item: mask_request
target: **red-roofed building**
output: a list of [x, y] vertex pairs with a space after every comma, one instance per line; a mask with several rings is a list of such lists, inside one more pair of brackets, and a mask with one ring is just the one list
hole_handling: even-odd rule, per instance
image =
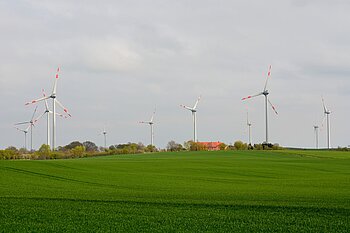
[[222, 142], [218, 142], [220, 141], [216, 142], [198, 142], [199, 144], [204, 145], [207, 149], [209, 151], [216, 151], [220, 150], [220, 144], [222, 144]]

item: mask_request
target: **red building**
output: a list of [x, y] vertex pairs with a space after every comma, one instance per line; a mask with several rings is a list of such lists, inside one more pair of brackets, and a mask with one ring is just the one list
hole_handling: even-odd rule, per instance
[[220, 150], [220, 144], [222, 144], [222, 142], [198, 142], [199, 144], [204, 145], [207, 149], [209, 151], [216, 151]]

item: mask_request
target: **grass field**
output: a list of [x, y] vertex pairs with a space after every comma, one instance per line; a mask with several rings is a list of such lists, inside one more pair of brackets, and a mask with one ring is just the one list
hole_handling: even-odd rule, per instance
[[123, 155], [83, 159], [39, 161], [0, 161], [0, 232], [350, 232], [350, 152], [304, 151], [231, 151], [229, 152], [206, 152], [164, 153], [137, 155]]

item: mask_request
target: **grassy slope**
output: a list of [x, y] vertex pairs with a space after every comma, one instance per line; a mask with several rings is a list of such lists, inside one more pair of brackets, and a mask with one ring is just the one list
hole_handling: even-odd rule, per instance
[[306, 151], [281, 151], [277, 152], [251, 151], [238, 152], [162, 153], [153, 155], [134, 155], [84, 159], [47, 161], [0, 161], [0, 229], [7, 231], [89, 231], [93, 232], [120, 231], [150, 232], [163, 231], [226, 231], [297, 232], [322, 231], [347, 232], [350, 226], [350, 152]]

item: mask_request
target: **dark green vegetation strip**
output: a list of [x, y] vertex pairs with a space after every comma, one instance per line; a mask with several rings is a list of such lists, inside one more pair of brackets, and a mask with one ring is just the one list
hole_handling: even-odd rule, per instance
[[350, 152], [286, 151], [250, 151], [236, 152], [165, 153], [142, 155], [114, 156], [84, 159], [48, 161], [0, 161], [0, 232], [229, 232], [349, 232], [350, 226]]

